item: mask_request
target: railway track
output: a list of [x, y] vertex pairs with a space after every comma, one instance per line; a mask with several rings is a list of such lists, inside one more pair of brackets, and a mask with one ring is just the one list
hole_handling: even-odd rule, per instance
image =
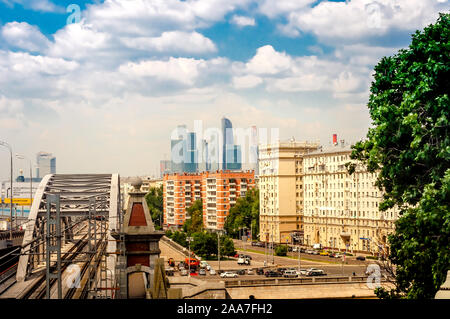
[[[99, 249], [103, 253], [106, 248], [106, 244], [104, 240], [107, 236], [102, 233], [102, 237], [97, 240], [97, 246], [93, 247], [96, 252], [94, 255], [84, 251], [89, 242], [87, 238], [89, 234], [85, 234], [66, 252], [61, 257], [61, 280], [63, 280], [63, 274], [69, 265], [75, 263], [82, 263], [76, 260], [79, 256], [85, 255], [88, 258], [82, 261], [83, 265], [81, 268], [81, 279], [83, 277], [90, 265], [94, 256], [98, 255]], [[42, 299], [46, 297], [46, 276], [44, 272], [26, 291], [26, 292], [21, 295], [19, 299]], [[63, 298], [70, 299], [75, 295], [77, 288], [70, 288], [63, 294]], [[50, 292], [57, 282], [57, 279], [54, 278], [50, 280]], [[56, 264], [51, 266], [50, 271], [52, 272], [56, 270]], [[85, 229], [87, 225], [78, 231], [80, 232]], [[97, 230], [100, 226], [96, 224]], [[84, 285], [82, 289], [85, 289]]]

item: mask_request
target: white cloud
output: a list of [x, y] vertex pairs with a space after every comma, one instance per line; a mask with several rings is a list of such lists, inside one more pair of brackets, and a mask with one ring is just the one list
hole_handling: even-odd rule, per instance
[[246, 68], [250, 73], [259, 74], [277, 74], [284, 71], [288, 70], [292, 64], [292, 60], [286, 53], [282, 52], [281, 53], [274, 50], [274, 49], [271, 45], [267, 45], [257, 49], [256, 55], [246, 64]]
[[259, 77], [252, 75], [248, 75], [244, 76], [239, 76], [233, 77], [232, 82], [233, 80], [233, 86], [238, 89], [254, 88], [263, 82], [263, 80]]
[[264, 0], [259, 3], [259, 8], [260, 12], [266, 15], [271, 18], [294, 11], [307, 7], [316, 1], [314, 0]]
[[65, 12], [64, 8], [60, 6], [56, 5], [52, 2], [48, 0], [1, 0], [1, 3], [2, 2], [11, 7], [12, 7], [16, 4], [20, 4], [21, 5], [25, 8], [27, 9], [31, 9], [36, 11], [49, 12], [56, 12], [60, 13]]
[[321, 42], [331, 44], [356, 43], [363, 41], [368, 41], [373, 37], [379, 37], [388, 34], [394, 30], [400, 30], [413, 31], [435, 21], [439, 11], [448, 10], [445, 5], [434, 0], [358, 0], [360, 1], [337, 2], [324, 1], [312, 8], [304, 8], [291, 12], [286, 15], [288, 23], [283, 27], [293, 34], [300, 32], [309, 32], [317, 36]]
[[162, 52], [194, 53], [198, 54], [203, 53], [209, 53], [217, 51], [215, 44], [209, 39], [197, 32], [171, 31], [163, 32], [161, 36], [157, 37], [147, 37], [127, 38], [123, 38], [122, 41], [127, 47], [143, 50]]
[[25, 22], [11, 22], [4, 25], [1, 29], [1, 36], [7, 43], [13, 47], [27, 50], [32, 51], [41, 51], [49, 46], [50, 42], [40, 31], [36, 26], [32, 26]]
[[231, 20], [231, 23], [235, 24], [241, 27], [250, 26], [255, 26], [256, 24], [255, 19], [251, 17], [242, 16], [234, 15]]
[[131, 62], [124, 65], [120, 66], [119, 71], [131, 77], [152, 77], [161, 80], [178, 82], [187, 85], [192, 85], [197, 77], [199, 76], [199, 66], [204, 63], [204, 60], [198, 60], [190, 58], [175, 58], [171, 57], [168, 61], [144, 61], [137, 63], [133, 63]]

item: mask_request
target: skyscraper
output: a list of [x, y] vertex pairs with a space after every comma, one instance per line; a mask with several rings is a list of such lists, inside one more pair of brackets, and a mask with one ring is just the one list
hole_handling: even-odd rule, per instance
[[196, 133], [194, 132], [188, 132], [186, 136], [186, 140], [185, 144], [186, 146], [186, 150], [184, 158], [183, 168], [183, 172], [187, 172], [192, 173], [197, 172], [198, 160], [198, 153], [196, 145]]
[[179, 173], [183, 172], [184, 166], [183, 168], [185, 158], [186, 148], [187, 130], [186, 125], [178, 125], [171, 137], [171, 161], [172, 163], [171, 168], [172, 172], [176, 172]]
[[223, 139], [222, 150], [222, 170], [240, 170], [242, 166], [241, 163], [241, 151], [240, 146], [234, 144], [232, 124], [230, 120], [224, 117], [223, 117], [221, 121], [222, 135]]
[[49, 153], [41, 151], [42, 152], [37, 153], [36, 161], [37, 163], [37, 169], [36, 176], [39, 178], [43, 178], [45, 175], [50, 174], [55, 174], [56, 172], [56, 157], [53, 157], [51, 153]]

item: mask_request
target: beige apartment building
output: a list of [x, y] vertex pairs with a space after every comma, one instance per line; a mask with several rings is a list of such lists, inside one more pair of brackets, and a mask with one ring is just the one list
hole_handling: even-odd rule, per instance
[[379, 212], [379, 204], [382, 199], [382, 193], [374, 184], [377, 177], [375, 173], [369, 173], [363, 165], [358, 164], [355, 173], [350, 176], [344, 163], [353, 162], [350, 158], [351, 150], [349, 146], [345, 146], [341, 144], [324, 149], [320, 149], [303, 155], [303, 177], [304, 197], [303, 202], [304, 244], [311, 246], [320, 244], [324, 247], [345, 250], [352, 252], [388, 253], [387, 240], [388, 234], [394, 230], [394, 222], [398, 217], [396, 209], [383, 212]]
[[265, 241], [279, 243], [292, 243], [292, 234], [302, 235], [304, 229], [303, 224], [303, 154], [316, 150], [319, 145], [318, 143], [300, 142], [293, 140], [286, 142], [280, 142], [273, 144], [259, 145], [259, 170], [258, 183], [260, 191], [260, 241]]

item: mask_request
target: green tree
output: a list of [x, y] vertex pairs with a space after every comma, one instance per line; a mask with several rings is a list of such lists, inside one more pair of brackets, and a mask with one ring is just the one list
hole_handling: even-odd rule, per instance
[[202, 201], [200, 200], [196, 200], [191, 206], [186, 209], [186, 211], [187, 217], [185, 223], [183, 225], [183, 229], [186, 233], [190, 234], [198, 232], [201, 232], [203, 228], [203, 210]]
[[239, 235], [240, 228], [252, 229], [252, 238], [256, 238], [259, 233], [259, 189], [253, 188], [248, 190], [245, 196], [237, 199], [236, 205], [229, 209], [229, 213], [226, 219], [224, 228], [228, 232], [226, 233], [236, 239]]
[[211, 255], [217, 255], [217, 239], [216, 235], [205, 231], [201, 232], [192, 233], [193, 241], [191, 244], [191, 249], [198, 255], [203, 258], [210, 258]]
[[163, 187], [162, 185], [159, 187], [151, 187], [149, 191], [145, 196], [146, 201], [154, 224], [156, 229], [161, 229], [162, 225], [161, 224], [163, 212]]
[[288, 251], [288, 249], [287, 245], [280, 245], [275, 248], [275, 254], [278, 256], [286, 256]]
[[221, 236], [220, 239], [220, 252], [221, 256], [232, 256], [236, 254], [236, 250], [235, 249], [233, 240], [230, 237], [226, 236]]
[[[400, 208], [400, 216], [395, 225], [395, 232], [389, 236], [390, 252], [389, 258], [396, 267], [396, 288], [389, 292], [382, 289], [376, 291], [380, 297], [432, 298], [445, 279], [447, 271], [450, 267], [449, 241], [450, 235], [450, 145], [449, 122], [450, 63], [450, 41], [449, 14], [441, 14], [436, 23], [425, 28], [423, 32], [417, 31], [412, 37], [412, 42], [408, 49], [401, 50], [394, 56], [382, 58], [376, 67], [368, 106], [372, 120], [373, 127], [369, 129], [366, 140], [356, 143], [351, 158], [364, 162], [370, 172], [378, 172], [377, 185], [384, 193], [380, 211], [395, 207]], [[349, 165], [350, 174], [354, 171], [356, 165]]]
[[187, 234], [183, 232], [179, 231], [174, 231], [176, 232], [173, 232], [170, 238], [177, 243], [185, 247], [189, 246], [188, 245], [188, 243], [186, 239], [187, 238]]

